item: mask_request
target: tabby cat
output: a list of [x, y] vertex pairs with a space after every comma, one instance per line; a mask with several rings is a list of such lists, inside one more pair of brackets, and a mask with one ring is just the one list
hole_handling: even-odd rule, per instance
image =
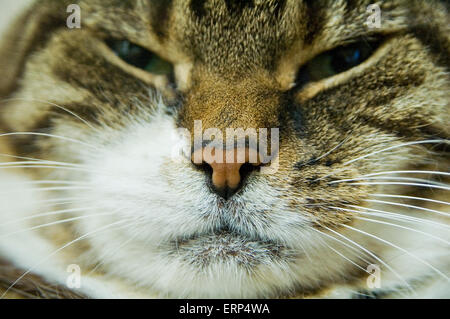
[[[383, 298], [450, 297], [449, 147], [450, 135], [450, 23], [449, 1], [283, 0], [38, 0], [11, 26], [0, 51], [0, 244], [2, 297], [44, 297], [141, 298], [165, 297], [174, 298]], [[239, 146], [216, 145], [213, 151], [231, 156], [231, 161], [205, 156], [209, 143], [232, 129], [255, 130], [261, 138], [264, 127], [269, 141], [278, 131], [277, 147], [270, 147], [270, 160], [263, 163], [259, 147], [256, 162], [251, 162], [248, 155], [254, 149], [246, 139], [244, 160], [239, 162], [232, 156]], [[79, 9], [80, 27], [69, 28], [67, 23]], [[192, 160], [200, 153], [200, 162]]]

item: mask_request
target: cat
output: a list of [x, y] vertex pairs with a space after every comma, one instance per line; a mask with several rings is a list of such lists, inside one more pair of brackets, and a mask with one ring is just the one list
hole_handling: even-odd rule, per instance
[[[0, 159], [0, 277], [2, 297], [185, 298], [450, 298], [449, 216], [450, 60], [449, 6], [447, 1], [397, 0], [388, 1], [230, 0], [72, 0], [68, 1], [44, 0], [35, 2], [11, 27], [0, 48]], [[256, 132], [261, 141], [276, 141], [268, 146], [269, 161], [262, 160], [261, 145], [252, 145], [250, 135], [241, 145], [236, 137], [208, 148], [219, 137], [226, 139], [228, 129]], [[196, 123], [201, 123], [200, 142], [194, 136]], [[244, 151], [242, 161], [235, 159], [237, 150]]]

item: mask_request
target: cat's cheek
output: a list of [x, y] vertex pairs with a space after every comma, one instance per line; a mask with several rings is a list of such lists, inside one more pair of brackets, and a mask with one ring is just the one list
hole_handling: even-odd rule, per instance
[[179, 144], [170, 142], [175, 130], [171, 118], [163, 116], [152, 121], [129, 126], [125, 131], [117, 132], [119, 136], [116, 141], [105, 146], [100, 146], [95, 154], [84, 160], [90, 171], [88, 179], [92, 190], [84, 193], [85, 201], [94, 202], [99, 212], [112, 213], [111, 216], [99, 216], [102, 220], [118, 219], [128, 219], [139, 229], [143, 229], [140, 238], [155, 243], [193, 234], [199, 231], [206, 231], [213, 226], [202, 221], [202, 217], [206, 212], [207, 207], [211, 204], [212, 196], [204, 186], [204, 176], [190, 167], [188, 163], [176, 161], [172, 157], [173, 149]]

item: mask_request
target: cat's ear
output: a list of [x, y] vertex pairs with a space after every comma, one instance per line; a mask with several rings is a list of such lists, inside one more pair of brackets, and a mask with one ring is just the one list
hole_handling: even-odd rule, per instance
[[4, 98], [11, 94], [16, 88], [19, 83], [19, 79], [25, 67], [25, 63], [28, 56], [40, 48], [51, 35], [54, 29], [65, 25], [64, 12], [62, 6], [49, 3], [54, 1], [44, 1], [36, 2], [25, 10], [8, 28], [0, 40], [0, 97]]

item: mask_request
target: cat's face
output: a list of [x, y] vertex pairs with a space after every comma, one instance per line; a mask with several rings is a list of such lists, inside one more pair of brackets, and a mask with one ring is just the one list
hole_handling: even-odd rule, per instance
[[[357, 211], [369, 205], [375, 193], [395, 195], [415, 192], [406, 186], [372, 173], [414, 169], [446, 161], [442, 148], [435, 148], [436, 142], [424, 143], [418, 141], [446, 139], [449, 135], [448, 33], [443, 29], [447, 18], [438, 4], [430, 1], [387, 1], [381, 4], [381, 27], [368, 27], [370, 1], [212, 1], [192, 0], [150, 1], [80, 0], [82, 29], [65, 28], [66, 4], [61, 1], [42, 1], [31, 16], [37, 30], [23, 56], [24, 68], [10, 68], [15, 81], [1, 87], [21, 99], [5, 106], [2, 119], [9, 132], [35, 132], [55, 135], [16, 135], [12, 140], [16, 155], [66, 163], [73, 165], [27, 170], [38, 179], [75, 182], [49, 197], [71, 198], [71, 205], [82, 218], [65, 231], [100, 232], [88, 240], [89, 262], [103, 261], [103, 270], [170, 296], [274, 296], [298, 292], [305, 293], [327, 288], [333, 283], [351, 281], [366, 274], [330, 249], [330, 235], [339, 240], [334, 243], [355, 263], [364, 264], [339, 242], [360, 222]], [[194, 121], [201, 121], [202, 129], [216, 128], [225, 135], [226, 128], [280, 129], [275, 170], [265, 174], [260, 170], [268, 165], [213, 166], [180, 159], [175, 154], [194, 140]], [[177, 134], [177, 128], [187, 128], [192, 139]], [[371, 246], [376, 255], [380, 253], [380, 246]], [[426, 11], [429, 18], [421, 20], [421, 11]], [[359, 241], [369, 244], [368, 237]]]

